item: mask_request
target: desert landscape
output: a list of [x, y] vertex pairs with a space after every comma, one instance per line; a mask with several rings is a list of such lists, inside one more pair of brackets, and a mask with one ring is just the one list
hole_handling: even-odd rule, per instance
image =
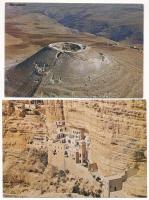
[[146, 116], [146, 100], [43, 100], [5, 100], [3, 103], [3, 191], [4, 197], [122, 197], [147, 197], [147, 155]]
[[141, 98], [143, 95], [143, 5], [139, 4], [79, 4], [21, 3], [6, 3], [5, 12], [6, 10], [5, 23], [5, 96], [12, 97], [87, 97], [110, 98]]

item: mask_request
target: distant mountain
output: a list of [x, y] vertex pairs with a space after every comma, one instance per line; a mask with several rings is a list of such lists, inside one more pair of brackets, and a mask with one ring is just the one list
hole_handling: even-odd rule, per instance
[[[131, 43], [143, 43], [143, 4], [53, 4], [31, 4], [29, 3], [24, 6], [13, 6], [13, 9], [15, 9], [18, 11], [15, 13], [31, 13], [33, 12], [40, 13], [54, 19], [65, 26], [84, 32], [88, 32], [96, 35], [103, 36], [116, 41], [123, 41], [125, 40]], [[11, 7], [9, 4], [5, 5]]]

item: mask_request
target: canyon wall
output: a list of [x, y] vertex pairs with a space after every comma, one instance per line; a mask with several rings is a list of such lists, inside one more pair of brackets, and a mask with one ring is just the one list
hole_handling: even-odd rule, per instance
[[102, 175], [107, 176], [121, 173], [128, 169], [135, 168], [138, 162], [137, 159], [137, 155], [141, 155], [146, 149], [146, 108], [145, 101], [140, 100], [136, 101], [122, 101], [103, 100], [99, 101], [64, 101], [64, 110], [66, 125], [72, 127], [84, 128], [89, 136], [91, 140], [91, 153], [92, 161], [98, 163], [99, 171]]
[[62, 110], [63, 105], [62, 101], [56, 100], [58, 101], [45, 101], [40, 104], [41, 105], [35, 106], [36, 102], [35, 103], [28, 101], [3, 101], [3, 145], [4, 151], [11, 148], [11, 149], [16, 150], [22, 151], [26, 149], [26, 145], [29, 139], [33, 137], [34, 135], [39, 134], [45, 134], [50, 136], [51, 132], [54, 127], [55, 120], [59, 120], [64, 119], [63, 108]]
[[131, 100], [127, 101], [122, 100], [116, 101], [111, 100], [89, 101], [78, 100], [74, 101], [66, 100], [62, 101], [59, 100], [55, 101], [45, 101], [39, 106], [31, 111], [24, 113], [24, 109], [21, 107], [22, 105], [29, 102], [18, 102], [13, 101], [13, 104], [20, 104], [21, 108], [17, 109], [8, 102], [4, 102], [3, 132], [4, 136], [3, 143], [4, 151], [10, 148], [22, 150], [26, 148], [27, 141], [35, 134], [46, 134], [50, 136], [53, 129], [55, 121], [65, 119], [67, 127], [73, 127], [85, 129], [86, 134], [88, 134], [91, 140], [91, 151], [90, 153], [92, 162], [97, 162], [99, 169], [99, 173], [105, 176], [113, 175], [124, 172], [124, 170], [131, 168], [135, 168], [138, 162], [138, 159], [143, 155], [146, 150], [146, 106], [145, 101], [139, 100], [135, 101]]
[[[71, 128], [79, 128], [85, 130], [85, 135], [89, 136], [91, 142], [89, 155], [92, 162], [97, 162], [98, 168], [99, 176], [121, 175], [126, 169], [128, 173], [128, 180], [123, 183], [123, 189], [111, 195], [118, 195], [113, 197], [142, 197], [146, 196], [146, 176], [147, 178], [146, 152], [147, 146], [146, 141], [146, 102], [143, 100], [96, 100], [92, 101], [84, 100], [76, 100], [72, 101], [68, 100], [60, 101], [61, 100], [41, 101], [12, 101], [3, 101], [3, 167], [4, 171], [3, 174], [6, 180], [7, 179], [11, 181], [15, 174], [19, 176], [24, 175], [24, 177], [32, 177], [29, 182], [37, 182], [37, 178], [33, 177], [34, 173], [28, 171], [34, 169], [38, 175], [40, 181], [43, 174], [37, 172], [42, 170], [42, 166], [41, 161], [33, 156], [29, 157], [29, 153], [27, 150], [27, 142], [35, 135], [40, 134], [51, 136], [56, 127], [54, 122], [61, 120], [65, 120], [68, 133]], [[13, 193], [13, 190], [5, 185], [4, 189], [5, 193]], [[27, 195], [30, 190], [30, 186], [27, 191]], [[17, 183], [15, 178], [14, 185]], [[20, 188], [20, 192], [24, 189]], [[5, 184], [7, 183], [5, 179]]]

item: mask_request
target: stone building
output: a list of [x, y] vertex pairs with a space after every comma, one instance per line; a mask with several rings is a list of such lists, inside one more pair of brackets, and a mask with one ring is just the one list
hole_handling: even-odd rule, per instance
[[[62, 170], [66, 170], [68, 162], [71, 158], [77, 165], [81, 165], [88, 168], [88, 173], [94, 175], [95, 179], [98, 177], [100, 178], [99, 175], [98, 166], [96, 162], [92, 163], [92, 162], [89, 158], [90, 144], [90, 140], [89, 136], [85, 135], [85, 131], [75, 128], [70, 128], [69, 132], [68, 130], [66, 131], [65, 121], [61, 120], [55, 123], [54, 138], [49, 138], [45, 135], [35, 135], [28, 143], [28, 148], [34, 148], [39, 150], [43, 150], [47, 152], [48, 152], [48, 163], [53, 165]], [[102, 190], [102, 197], [106, 197], [104, 198], [110, 197], [110, 193], [122, 190], [123, 182], [126, 181], [127, 177], [126, 177], [128, 172], [123, 174], [119, 175], [104, 177], [101, 178], [103, 183]]]
[[81, 164], [85, 166], [88, 166], [89, 161], [88, 160], [88, 151], [87, 146], [85, 142], [86, 141], [82, 141], [81, 143], [80, 141], [80, 145], [79, 148], [80, 146], [79, 151], [79, 155], [80, 159], [79, 159]]
[[56, 121], [56, 129], [53, 134], [53, 139], [60, 142], [65, 143], [66, 131], [65, 121], [63, 120], [59, 121]]
[[113, 176], [103, 177], [103, 182], [102, 193], [102, 197], [106, 197], [104, 198], [110, 197], [110, 193], [112, 192], [116, 192], [117, 191], [122, 190], [123, 183], [125, 180], [124, 181], [124, 176], [122, 175], [115, 175]]
[[60, 127], [65, 126], [65, 120], [58, 120], [60, 121], [56, 121], [56, 124], [57, 128]]
[[66, 156], [70, 157], [75, 160], [76, 163], [80, 163], [82, 165], [87, 166], [89, 161], [88, 160], [88, 156], [89, 146], [90, 144], [89, 139], [82, 130], [73, 128], [70, 133], [66, 135], [65, 154], [65, 156]]
[[75, 136], [75, 138], [80, 140], [85, 139], [84, 131], [82, 129], [72, 128], [71, 130], [71, 134]]
[[48, 147], [48, 141], [49, 139], [47, 135], [36, 135], [31, 139], [30, 139], [27, 145], [28, 148], [30, 149], [34, 148], [38, 150], [43, 150], [47, 151]]
[[94, 172], [98, 172], [98, 168], [97, 163], [91, 163], [90, 165], [89, 163], [88, 170], [93, 173]]
[[30, 110], [35, 110], [36, 109], [36, 105], [34, 104], [26, 104], [24, 105], [25, 109]]
[[[89, 161], [88, 160], [88, 154], [90, 143], [89, 137], [87, 136], [85, 136], [85, 132], [83, 130], [75, 128], [72, 128], [66, 129], [65, 122], [64, 120], [58, 120], [60, 121], [56, 121], [54, 126], [55, 128], [53, 131], [51, 144], [49, 144], [51, 149], [50, 153], [52, 152], [55, 157], [58, 156], [58, 158], [63, 157], [61, 158], [66, 158], [68, 157], [74, 160], [76, 164], [80, 164], [84, 166], [88, 166]], [[62, 162], [63, 164], [63, 159]]]

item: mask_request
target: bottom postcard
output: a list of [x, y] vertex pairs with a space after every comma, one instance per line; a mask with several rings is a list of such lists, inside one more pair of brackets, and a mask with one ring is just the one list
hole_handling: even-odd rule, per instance
[[3, 102], [3, 193], [4, 197], [108, 197], [147, 197], [147, 147], [146, 124], [146, 100], [42, 100], [9, 100]]

